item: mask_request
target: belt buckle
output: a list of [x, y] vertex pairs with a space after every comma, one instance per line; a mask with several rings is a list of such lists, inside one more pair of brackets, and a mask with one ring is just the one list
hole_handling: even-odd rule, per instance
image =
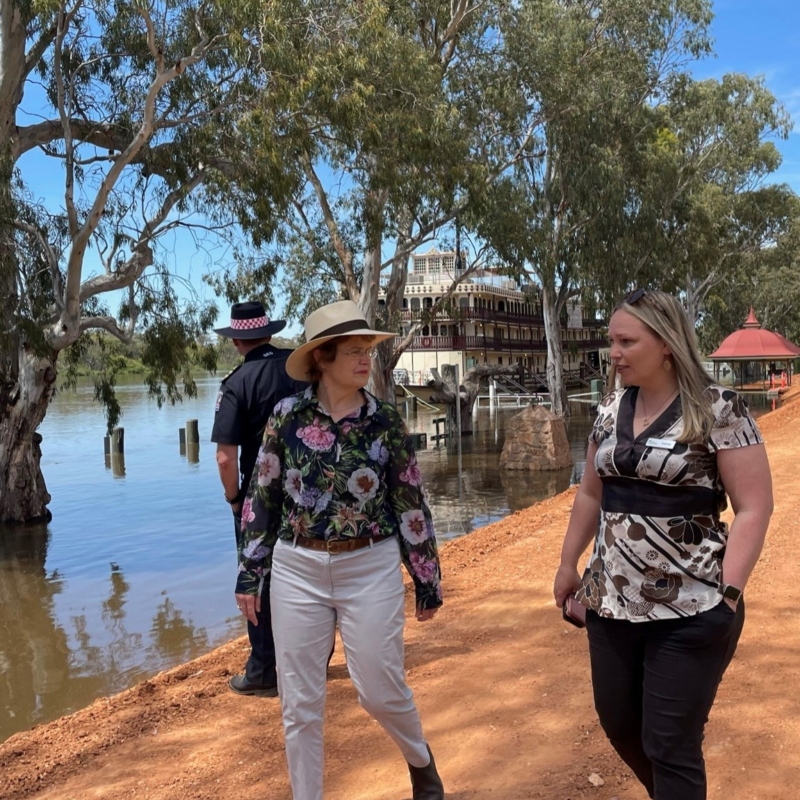
[[326, 550], [329, 555], [337, 555], [347, 551], [349, 543], [347, 541], [335, 540], [326, 540]]

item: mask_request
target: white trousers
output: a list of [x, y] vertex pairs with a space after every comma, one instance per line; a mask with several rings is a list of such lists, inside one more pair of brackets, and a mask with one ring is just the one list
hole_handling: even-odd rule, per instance
[[405, 680], [403, 643], [404, 613], [404, 590], [400, 568], [400, 551], [396, 537], [356, 551], [334, 555], [295, 546], [279, 539], [272, 558], [271, 605], [279, 690], [285, 734], [285, 745], [294, 800], [323, 800], [323, 720], [326, 690], [326, 663], [333, 644], [337, 619], [349, 670], [362, 707], [378, 721], [398, 745], [407, 762], [421, 768], [430, 762], [417, 709]]

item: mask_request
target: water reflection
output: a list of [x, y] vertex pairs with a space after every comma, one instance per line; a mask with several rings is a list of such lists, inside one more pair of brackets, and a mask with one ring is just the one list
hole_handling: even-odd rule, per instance
[[56, 572], [48, 575], [45, 569], [49, 539], [45, 524], [15, 529], [0, 528], [0, 665], [0, 728], [7, 730], [28, 727], [43, 716], [53, 717], [63, 713], [66, 707], [62, 691], [69, 670], [70, 652], [64, 627], [55, 620], [54, 599], [61, 591], [62, 581]]
[[[47, 572], [45, 567], [50, 538], [45, 525], [13, 528], [0, 527], [0, 710], [0, 739], [44, 721], [51, 720], [88, 704], [94, 699], [120, 691], [161, 668], [185, 661], [211, 649], [207, 630], [195, 627], [166, 595], [160, 602], [149, 627], [149, 644], [145, 645], [145, 637], [128, 625], [130, 583], [117, 565], [111, 564], [104, 592], [93, 602], [91, 597], [84, 598], [86, 612], [61, 614], [56, 601], [67, 583], [57, 571]], [[135, 609], [129, 618], [134, 624], [138, 615]], [[99, 621], [93, 610], [99, 610]]]
[[[474, 418], [474, 435], [462, 438], [460, 461], [453, 447], [430, 447], [417, 453], [438, 536], [442, 539], [454, 538], [567, 489], [573, 479], [575, 468], [549, 472], [526, 472], [501, 470], [498, 466], [507, 428], [520, 409], [506, 408], [493, 414], [483, 411]], [[577, 468], [581, 468], [585, 453], [585, 445], [593, 419], [586, 405], [574, 404], [573, 415], [568, 426], [573, 458]], [[411, 432], [426, 433], [429, 443], [435, 432], [434, 419], [441, 416], [440, 412], [420, 412], [408, 422]]]

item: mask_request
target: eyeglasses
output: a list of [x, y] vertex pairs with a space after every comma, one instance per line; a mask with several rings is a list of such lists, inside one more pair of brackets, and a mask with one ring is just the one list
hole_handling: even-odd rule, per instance
[[632, 292], [625, 298], [623, 302], [628, 305], [634, 305], [638, 302], [647, 294], [647, 290], [639, 288]]
[[355, 360], [360, 360], [367, 358], [371, 360], [376, 358], [378, 351], [374, 348], [367, 349], [359, 348], [354, 348], [340, 351], [344, 357]]

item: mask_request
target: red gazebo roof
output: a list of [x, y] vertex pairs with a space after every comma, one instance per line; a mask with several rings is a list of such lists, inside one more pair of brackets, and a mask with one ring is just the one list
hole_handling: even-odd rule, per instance
[[778, 333], [762, 329], [751, 307], [748, 317], [744, 324], [743, 328], [731, 334], [722, 342], [717, 350], [708, 357], [713, 360], [731, 361], [762, 360], [793, 360], [800, 355], [800, 348]]

